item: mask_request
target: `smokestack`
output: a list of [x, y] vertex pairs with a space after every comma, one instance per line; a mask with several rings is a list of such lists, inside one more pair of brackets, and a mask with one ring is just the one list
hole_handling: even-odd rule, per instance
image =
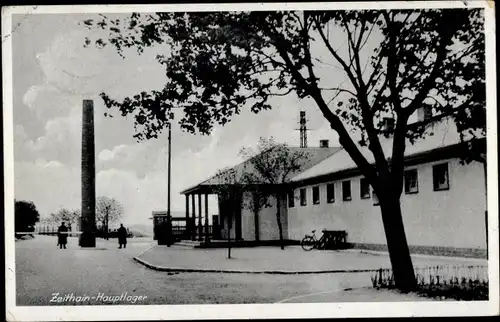
[[384, 136], [389, 137], [391, 136], [394, 130], [395, 126], [395, 119], [391, 117], [384, 117], [383, 120], [383, 126]]
[[329, 148], [329, 140], [323, 139], [321, 140], [320, 141], [320, 148]]
[[82, 127], [82, 145], [81, 168], [82, 205], [81, 214], [81, 229], [82, 233], [79, 240], [79, 246], [84, 247], [96, 247], [95, 224], [95, 205], [96, 201], [95, 188], [95, 152], [94, 129], [94, 109], [92, 100], [83, 100]]
[[425, 106], [417, 109], [417, 122], [421, 122], [428, 121], [431, 117], [432, 119], [432, 110], [430, 107], [426, 106]]

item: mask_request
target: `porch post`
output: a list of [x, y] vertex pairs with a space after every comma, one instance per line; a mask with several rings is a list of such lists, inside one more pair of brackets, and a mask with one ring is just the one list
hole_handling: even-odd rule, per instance
[[185, 215], [186, 219], [185, 228], [185, 234], [189, 239], [190, 233], [190, 225], [189, 206], [189, 195], [187, 194], [185, 194]]
[[196, 239], [195, 218], [196, 218], [195, 203], [195, 195], [193, 194], [191, 194], [192, 200], [192, 217], [190, 221], [191, 227], [191, 239], [194, 240]]
[[205, 242], [208, 242], [209, 240], [209, 220], [208, 215], [209, 217], [208, 208], [208, 195], [209, 194], [205, 193], [205, 238]]
[[203, 231], [202, 220], [202, 197], [200, 192], [198, 195], [198, 240], [202, 240]]

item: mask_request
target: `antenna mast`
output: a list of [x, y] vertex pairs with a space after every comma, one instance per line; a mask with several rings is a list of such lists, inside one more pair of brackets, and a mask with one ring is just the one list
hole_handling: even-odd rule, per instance
[[299, 127], [300, 135], [300, 147], [303, 148], [307, 148], [307, 124], [306, 115], [305, 111], [300, 111], [300, 122], [299, 120], [300, 128]]
[[168, 184], [167, 204], [167, 215], [170, 216], [171, 214], [171, 127], [172, 123], [170, 123], [168, 127], [168, 177], [168, 181], [167, 186]]

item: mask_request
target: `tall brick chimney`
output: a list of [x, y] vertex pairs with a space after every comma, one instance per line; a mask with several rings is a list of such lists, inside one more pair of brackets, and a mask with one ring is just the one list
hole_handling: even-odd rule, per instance
[[96, 247], [95, 222], [95, 205], [96, 201], [95, 186], [95, 152], [94, 129], [94, 109], [92, 100], [83, 100], [82, 127], [82, 142], [81, 175], [82, 198], [81, 211], [81, 228], [82, 234], [80, 235], [79, 244], [80, 247]]

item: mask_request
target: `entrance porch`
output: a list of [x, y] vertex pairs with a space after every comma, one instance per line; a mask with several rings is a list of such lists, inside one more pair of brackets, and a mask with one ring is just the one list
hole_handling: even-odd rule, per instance
[[[201, 185], [182, 192], [185, 196], [185, 212], [186, 232], [183, 236], [182, 243], [195, 245], [212, 243], [212, 241], [226, 242], [229, 238], [232, 242], [238, 241], [242, 241], [241, 196], [236, 196], [231, 200], [227, 200], [218, 196], [215, 189], [209, 185]], [[209, 210], [209, 195], [217, 195], [218, 214], [210, 216]]]

